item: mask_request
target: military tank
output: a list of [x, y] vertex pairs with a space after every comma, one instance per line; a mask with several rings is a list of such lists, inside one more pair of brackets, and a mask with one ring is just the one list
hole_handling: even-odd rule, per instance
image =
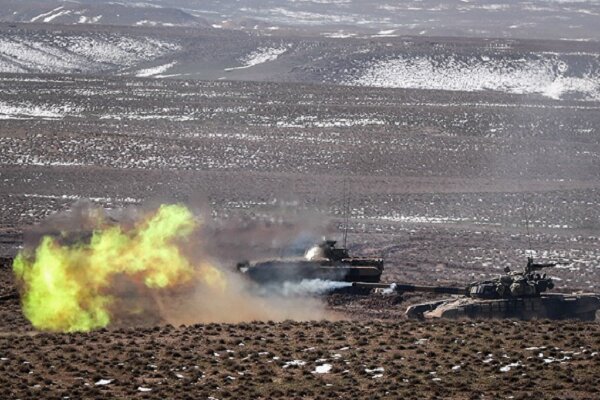
[[402, 284], [390, 284], [353, 283], [354, 287], [365, 289], [370, 288], [378, 288], [398, 293], [411, 292], [424, 292], [453, 295], [455, 297], [409, 306], [406, 312], [407, 317], [415, 319], [446, 318], [454, 319], [465, 318], [477, 319], [508, 318], [527, 320], [532, 319], [577, 319], [587, 321], [595, 320], [597, 312], [600, 308], [600, 294], [580, 293], [567, 294], [546, 292], [554, 288], [553, 280], [545, 274], [541, 274], [537, 271], [555, 266], [559, 263], [535, 263], [532, 258], [528, 258], [528, 263], [523, 271], [513, 272], [506, 268], [505, 274], [495, 279], [471, 283], [465, 287], [435, 286], [422, 286]]
[[384, 269], [384, 263], [382, 258], [350, 256], [347, 249], [343, 247], [336, 247], [336, 240], [326, 240], [308, 249], [302, 257], [286, 257], [252, 262], [246, 261], [237, 264], [237, 269], [252, 280], [261, 284], [274, 282], [299, 281], [306, 279], [318, 279], [336, 281], [374, 283], [379, 282]]

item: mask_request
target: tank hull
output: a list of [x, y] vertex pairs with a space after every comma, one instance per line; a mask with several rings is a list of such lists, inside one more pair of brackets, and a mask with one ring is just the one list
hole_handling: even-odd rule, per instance
[[332, 263], [328, 262], [317, 262], [300, 260], [298, 261], [278, 260], [256, 263], [247, 267], [243, 272], [252, 280], [261, 283], [281, 282], [292, 281], [299, 281], [307, 279], [315, 279], [350, 282], [379, 282], [383, 270], [374, 262], [370, 266], [369, 261], [352, 260]]
[[375, 283], [379, 281], [384, 269], [384, 263], [382, 258], [364, 257], [354, 257], [349, 255], [346, 247], [336, 247], [336, 240], [324, 240], [324, 241], [307, 249], [303, 257], [290, 257], [251, 262], [246, 261], [238, 264], [237, 269], [252, 280], [260, 284], [276, 282], [284, 282], [320, 279], [324, 280], [354, 282], [364, 282]]
[[421, 318], [426, 319], [437, 318], [460, 319], [502, 319], [506, 318], [523, 320], [540, 319], [550, 319], [554, 320], [573, 319], [592, 321], [596, 319], [596, 313], [600, 308], [600, 296], [593, 294], [546, 294], [538, 297], [489, 300], [483, 300], [461, 297], [414, 305], [408, 308], [406, 314], [410, 318]]

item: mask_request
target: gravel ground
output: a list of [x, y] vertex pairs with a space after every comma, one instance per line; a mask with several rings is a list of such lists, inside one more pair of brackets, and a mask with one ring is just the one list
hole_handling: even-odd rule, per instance
[[[238, 260], [275, 252], [272, 242], [285, 230], [339, 236], [346, 186], [350, 203], [349, 243], [352, 254], [383, 255], [386, 261], [384, 282], [463, 283], [496, 275], [506, 266], [523, 266], [526, 250], [533, 247], [539, 258], [572, 262], [550, 272], [562, 290], [600, 291], [598, 243], [600, 239], [598, 104], [519, 95], [262, 83], [169, 81], [122, 78], [5, 75], [0, 78], [0, 106], [5, 118], [0, 127], [0, 256], [12, 256], [19, 249], [30, 226], [84, 198], [106, 208], [135, 207], [164, 202], [184, 202], [204, 212], [214, 245], [212, 252], [228, 267]], [[330, 295], [324, 301], [347, 320], [334, 322], [213, 324], [173, 328], [166, 326], [103, 330], [86, 334], [55, 334], [35, 332], [21, 314], [17, 299], [0, 303], [0, 398], [166, 398], [323, 398], [340, 397], [399, 398], [597, 398], [598, 381], [598, 323], [561, 322], [414, 322], [403, 319], [404, 306], [424, 298], [407, 296], [401, 304], [391, 297]], [[11, 293], [15, 287], [9, 268], [0, 268], [0, 295]], [[531, 222], [529, 236], [525, 228], [525, 214]], [[252, 246], [255, 237], [266, 239]]]
[[290, 398], [370, 398], [562, 398], [591, 399], [597, 397], [599, 359], [598, 324], [534, 322], [459, 322], [439, 321], [431, 323], [408, 322], [345, 321], [341, 322], [282, 323], [262, 322], [232, 325], [209, 324], [175, 328], [168, 326], [144, 329], [102, 331], [77, 335], [21, 334], [3, 333], [0, 337], [2, 352], [0, 360], [0, 392], [3, 398], [62, 398], [66, 397], [105, 398]]

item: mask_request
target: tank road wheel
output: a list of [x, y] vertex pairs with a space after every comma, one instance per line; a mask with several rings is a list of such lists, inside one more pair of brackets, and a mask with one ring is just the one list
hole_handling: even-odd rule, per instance
[[444, 302], [442, 301], [439, 302], [427, 303], [413, 305], [408, 307], [405, 314], [409, 319], [416, 319], [421, 320], [425, 319], [424, 313], [434, 310], [434, 309]]
[[409, 306], [404, 314], [410, 319], [424, 320], [424, 316], [423, 313], [427, 311], [431, 308], [427, 305], [419, 304], [417, 305]]

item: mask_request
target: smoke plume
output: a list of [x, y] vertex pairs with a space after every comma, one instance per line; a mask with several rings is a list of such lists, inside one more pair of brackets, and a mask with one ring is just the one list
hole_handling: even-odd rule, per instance
[[260, 292], [265, 295], [279, 295], [285, 297], [298, 297], [322, 295], [337, 289], [352, 287], [352, 283], [348, 282], [317, 279], [305, 279], [298, 282], [292, 282], [288, 281], [281, 284], [274, 284], [261, 288]]
[[179, 325], [206, 322], [230, 322], [295, 319], [300, 320], [332, 318], [317, 299], [304, 295], [306, 291], [289, 291], [258, 293], [250, 289], [246, 281], [223, 266], [206, 251], [202, 219], [183, 205], [162, 205], [154, 210], [132, 209], [109, 213], [101, 208], [78, 204], [69, 212], [55, 217], [40, 226], [27, 238], [25, 249], [15, 258], [14, 271], [21, 290], [23, 312], [33, 325], [40, 330], [68, 332], [86, 331], [109, 326], [128, 326], [166, 322]]

